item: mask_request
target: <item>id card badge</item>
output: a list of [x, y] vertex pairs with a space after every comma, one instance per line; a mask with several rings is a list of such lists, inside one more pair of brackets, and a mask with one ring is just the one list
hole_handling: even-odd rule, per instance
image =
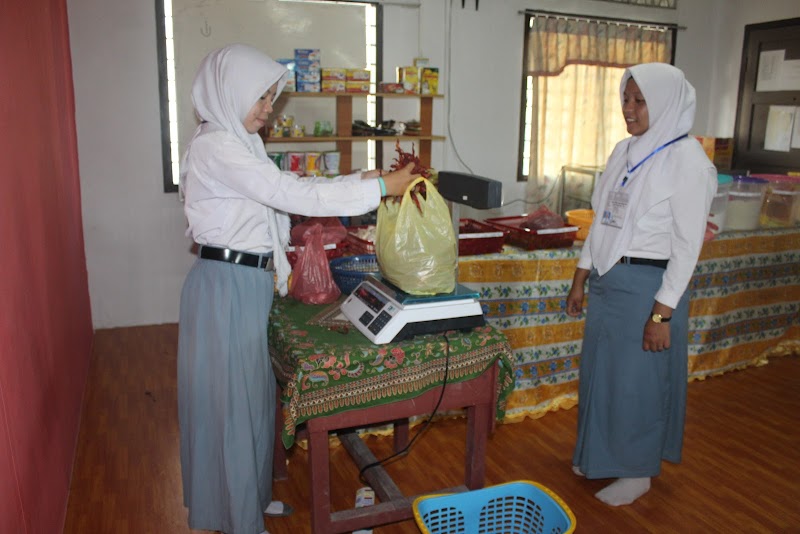
[[605, 209], [601, 221], [602, 224], [618, 228], [622, 228], [629, 201], [629, 196], [627, 192], [620, 190], [616, 190], [610, 192]]

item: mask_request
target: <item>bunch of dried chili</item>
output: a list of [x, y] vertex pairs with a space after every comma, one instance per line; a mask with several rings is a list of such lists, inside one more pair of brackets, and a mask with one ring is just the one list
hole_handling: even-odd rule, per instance
[[[415, 152], [414, 145], [412, 142], [412, 149], [410, 153], [403, 150], [398, 139], [397, 139], [395, 149], [398, 155], [390, 166], [390, 170], [395, 171], [406, 167], [408, 164], [413, 163], [414, 167], [411, 173], [418, 174], [425, 178], [430, 178], [430, 173], [429, 169], [423, 166], [419, 158]], [[420, 182], [414, 186], [410, 193], [410, 197], [417, 207], [420, 212], [422, 211], [417, 195], [422, 195], [422, 199], [426, 198], [426, 187], [425, 182]], [[382, 200], [386, 202], [388, 198], [391, 198], [393, 202], [400, 202], [399, 197], [387, 197]]]

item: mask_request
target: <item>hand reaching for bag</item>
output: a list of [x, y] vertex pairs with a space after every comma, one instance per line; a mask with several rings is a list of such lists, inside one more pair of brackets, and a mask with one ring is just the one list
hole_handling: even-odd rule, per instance
[[362, 179], [374, 179], [382, 176], [386, 189], [386, 194], [383, 196], [402, 196], [410, 184], [421, 175], [417, 174], [412, 174], [414, 167], [414, 163], [409, 163], [407, 166], [399, 170], [386, 173], [380, 170], [374, 170], [368, 171], [362, 174]]

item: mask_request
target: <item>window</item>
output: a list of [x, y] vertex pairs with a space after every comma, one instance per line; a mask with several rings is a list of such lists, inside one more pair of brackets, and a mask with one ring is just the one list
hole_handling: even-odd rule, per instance
[[[189, 95], [195, 68], [209, 51], [234, 42], [244, 42], [263, 49], [273, 58], [292, 57], [295, 48], [319, 48], [323, 54], [322, 64], [326, 66], [368, 68], [372, 73], [372, 84], [376, 82], [380, 66], [380, 5], [369, 1], [303, 0], [269, 0], [229, 3], [212, 0], [155, 0], [161, 113], [162, 156], [165, 192], [177, 192], [180, 158], [197, 124]], [[277, 111], [296, 115], [297, 123], [313, 126], [315, 119], [336, 116], [329, 108], [333, 99], [304, 99], [302, 109], [295, 109], [295, 105], [279, 98]], [[381, 112], [373, 96], [360, 103], [363, 108], [354, 109], [354, 115], [373, 123]], [[375, 166], [375, 142], [364, 143], [364, 155], [370, 168]]]
[[523, 67], [523, 110], [520, 127], [519, 180], [532, 182], [538, 199], [554, 207], [552, 193], [563, 166], [595, 168], [603, 165], [615, 144], [627, 135], [625, 124], [621, 117], [619, 83], [625, 67], [640, 63], [657, 61], [671, 63], [673, 52], [675, 27], [623, 21], [592, 19], [553, 14], [529, 13], [527, 18]]

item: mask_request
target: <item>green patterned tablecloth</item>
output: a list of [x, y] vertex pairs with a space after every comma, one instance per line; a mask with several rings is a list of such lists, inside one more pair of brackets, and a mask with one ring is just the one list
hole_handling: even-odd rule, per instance
[[451, 331], [447, 333], [447, 342], [442, 334], [418, 336], [410, 340], [384, 345], [374, 345], [349, 323], [337, 318], [339, 303], [326, 306], [305, 305], [289, 298], [275, 299], [268, 328], [271, 361], [278, 381], [283, 388], [284, 420], [282, 439], [287, 448], [293, 444], [297, 426], [310, 419], [415, 397], [443, 382], [448, 344], [447, 382], [459, 382], [477, 377], [493, 365], [499, 364], [497, 419], [503, 419], [506, 399], [514, 386], [509, 345], [504, 334], [491, 326], [476, 328], [468, 333]]

